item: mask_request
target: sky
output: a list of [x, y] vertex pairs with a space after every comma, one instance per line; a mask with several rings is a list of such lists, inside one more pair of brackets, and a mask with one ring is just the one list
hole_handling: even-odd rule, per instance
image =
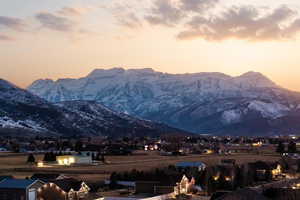
[[217, 72], [237, 76], [249, 71], [256, 71], [262, 73], [283, 87], [293, 90], [300, 91], [300, 1], [292, 0], [186, 0], [38, 0], [1, 0], [0, 7], [0, 77], [25, 88], [37, 79], [77, 78], [86, 76], [95, 68], [110, 68], [114, 67], [133, 68], [152, 68], [158, 71], [172, 73]]

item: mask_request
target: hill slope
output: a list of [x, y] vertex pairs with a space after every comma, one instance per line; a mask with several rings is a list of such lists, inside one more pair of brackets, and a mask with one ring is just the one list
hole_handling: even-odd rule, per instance
[[179, 130], [168, 127], [164, 125], [134, 118], [123, 114], [119, 114], [108, 109], [94, 102], [84, 101], [68, 102], [64, 102], [57, 104], [50, 103], [24, 90], [19, 88], [4, 80], [0, 80], [0, 134], [11, 134], [23, 136], [25, 134], [36, 135], [36, 134], [69, 136], [78, 135], [88, 136], [97, 135], [111, 136], [115, 137], [131, 135], [136, 136], [154, 136], [162, 134], [181, 132]]

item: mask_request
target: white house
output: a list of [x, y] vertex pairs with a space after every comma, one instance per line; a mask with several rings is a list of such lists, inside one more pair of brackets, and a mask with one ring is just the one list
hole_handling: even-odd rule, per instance
[[75, 155], [66, 155], [62, 156], [57, 156], [56, 159], [59, 165], [64, 165], [81, 164], [92, 164], [92, 158], [91, 156]]

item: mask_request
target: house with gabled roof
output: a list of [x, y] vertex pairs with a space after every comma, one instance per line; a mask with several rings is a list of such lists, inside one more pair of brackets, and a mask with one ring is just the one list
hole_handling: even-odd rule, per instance
[[0, 182], [0, 199], [3, 200], [37, 200], [37, 193], [38, 189], [44, 185], [44, 182], [40, 181], [41, 180], [21, 179], [17, 179], [7, 178], [9, 179], [5, 179]]
[[183, 162], [178, 162], [175, 166], [178, 168], [196, 168], [199, 170], [197, 171], [201, 171], [205, 170], [206, 166], [206, 164], [202, 162], [189, 162], [185, 161]]
[[43, 199], [68, 200], [76, 200], [85, 199], [90, 190], [90, 188], [85, 182], [81, 181], [72, 178], [68, 178], [66, 179], [62, 179], [54, 180], [46, 184], [39, 190], [38, 195], [39, 199]]
[[33, 174], [31, 177], [32, 180], [40, 180], [46, 183], [54, 181], [55, 180], [67, 179], [71, 178], [66, 176], [65, 175], [52, 173], [35, 173], [37, 174]]

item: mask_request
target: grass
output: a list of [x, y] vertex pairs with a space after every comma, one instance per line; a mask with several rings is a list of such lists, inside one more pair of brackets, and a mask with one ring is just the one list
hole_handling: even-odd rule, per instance
[[[129, 171], [133, 169], [142, 170], [150, 170], [154, 168], [166, 167], [166, 166], [175, 164], [181, 161], [201, 161], [209, 165], [219, 164], [222, 159], [235, 159], [238, 164], [241, 164], [260, 160], [267, 161], [276, 161], [281, 158], [277, 155], [270, 154], [266, 155], [258, 154], [240, 154], [224, 156], [226, 155], [194, 155], [174, 157], [166, 156], [161, 156], [155, 152], [150, 152], [147, 154], [138, 153], [130, 156], [106, 156], [105, 159], [109, 163], [96, 166], [82, 166], [62, 167], [40, 168], [36, 168], [26, 163], [27, 159], [27, 155], [10, 154], [6, 156], [0, 155], [0, 175], [13, 175], [20, 178], [29, 177], [34, 173], [59, 173], [89, 181], [100, 181], [109, 177], [111, 172]], [[35, 155], [36, 161], [43, 159], [43, 155]]]

